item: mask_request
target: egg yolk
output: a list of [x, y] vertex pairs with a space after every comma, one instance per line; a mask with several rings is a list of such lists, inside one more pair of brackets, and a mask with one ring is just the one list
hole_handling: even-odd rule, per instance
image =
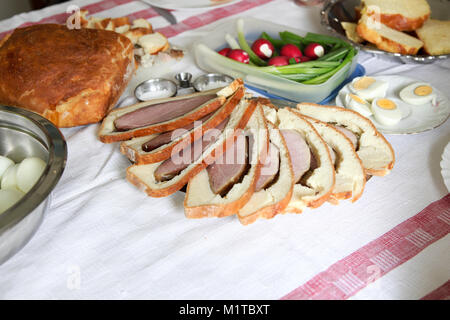
[[350, 97], [354, 100], [362, 104], [366, 104], [366, 102], [358, 96], [353, 94], [350, 94]]
[[396, 104], [392, 101], [388, 99], [379, 99], [376, 104], [381, 108], [384, 109], [388, 110], [392, 110], [396, 108]]
[[432, 93], [432, 88], [429, 86], [422, 85], [424, 86], [419, 86], [415, 88], [414, 93], [419, 96], [424, 96], [428, 95]]
[[374, 78], [368, 77], [362, 77], [354, 83], [354, 88], [357, 90], [362, 90], [367, 88], [371, 85], [376, 81]]

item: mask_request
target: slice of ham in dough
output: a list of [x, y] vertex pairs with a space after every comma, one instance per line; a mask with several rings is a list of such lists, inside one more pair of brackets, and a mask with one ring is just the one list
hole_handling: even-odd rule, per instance
[[260, 175], [256, 183], [255, 191], [260, 191], [271, 183], [275, 178], [279, 170], [280, 161], [280, 157], [279, 150], [274, 144], [270, 143], [268, 151], [268, 156], [263, 166], [262, 166]]
[[334, 125], [333, 127], [345, 135], [352, 143], [355, 148], [356, 148], [358, 143], [358, 139], [356, 135], [351, 131], [341, 126]]
[[311, 152], [307, 144], [304, 139], [298, 131], [291, 129], [286, 129], [280, 131], [284, 138], [291, 158], [292, 167], [294, 174], [294, 180], [296, 184], [306, 172], [310, 169], [311, 165]]

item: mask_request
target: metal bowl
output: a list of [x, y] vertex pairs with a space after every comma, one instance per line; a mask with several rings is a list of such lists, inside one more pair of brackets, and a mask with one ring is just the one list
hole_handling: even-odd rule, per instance
[[229, 76], [223, 74], [213, 73], [208, 73], [210, 74], [205, 74], [200, 76], [193, 81], [193, 86], [196, 91], [202, 91], [214, 89], [221, 87], [225, 87], [233, 81], [233, 78]]
[[47, 164], [43, 174], [30, 191], [24, 195], [20, 201], [4, 212], [0, 214], [0, 265], [23, 247], [27, 243], [39, 226], [50, 203], [50, 194], [62, 175], [66, 163], [67, 151], [66, 143], [61, 133], [51, 122], [37, 114], [23, 109], [5, 106], [0, 106], [0, 155], [7, 156], [17, 163], [27, 157], [36, 156], [44, 160]]
[[135, 89], [134, 93], [136, 98], [141, 101], [148, 101], [153, 99], [166, 98], [174, 96], [177, 94], [177, 85], [173, 81], [161, 78], [157, 78], [153, 79], [150, 79], [143, 82], [138, 85]]
[[[356, 22], [356, 14], [354, 8], [360, 4], [361, 0], [327, 0], [324, 4], [321, 14], [321, 23], [330, 31], [335, 35], [346, 40], [356, 47], [364, 51], [371, 53], [378, 54], [399, 60], [405, 63], [422, 63], [422, 64], [435, 62], [435, 61], [449, 58], [450, 54], [442, 55], [429, 55], [425, 54], [413, 55], [408, 55], [397, 53], [392, 53], [381, 50], [370, 44], [359, 44], [352, 41], [346, 37], [345, 32], [341, 25], [341, 22]], [[445, 20], [450, 20], [450, 9], [449, 11], [450, 0], [428, 0], [432, 12], [432, 16], [434, 19]]]

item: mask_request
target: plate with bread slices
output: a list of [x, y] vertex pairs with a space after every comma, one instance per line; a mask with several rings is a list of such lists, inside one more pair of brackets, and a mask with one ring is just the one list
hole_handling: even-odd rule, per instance
[[385, 76], [369, 76], [357, 77], [341, 89], [336, 98], [336, 105], [355, 111], [370, 119], [380, 132], [387, 134], [412, 134], [427, 131], [435, 128], [443, 124], [447, 120], [450, 115], [450, 103], [448, 99], [444, 94], [429, 83], [423, 81], [396, 75], [389, 75]]
[[447, 59], [450, 55], [450, 0], [444, 0], [328, 0], [324, 5], [321, 15], [322, 24], [335, 34], [346, 39], [354, 45], [364, 51], [399, 58], [404, 62], [429, 63], [441, 59]]
[[126, 180], [151, 197], [165, 197], [185, 189], [184, 208], [185, 216], [191, 219], [236, 216], [241, 223], [246, 225], [261, 219], [270, 219], [280, 214], [297, 213], [316, 208], [327, 202], [336, 205], [347, 199], [354, 202], [362, 197], [366, 181], [371, 176], [385, 176], [392, 170], [395, 162], [395, 154], [390, 144], [368, 119], [353, 111], [338, 107], [325, 106], [309, 103], [300, 103], [294, 108], [281, 108], [274, 106], [268, 98], [254, 97], [246, 92], [242, 79], [236, 79], [226, 87], [189, 95], [149, 101], [114, 110], [104, 119], [99, 132], [99, 139], [105, 143], [120, 142], [120, 152], [132, 162], [126, 173]]

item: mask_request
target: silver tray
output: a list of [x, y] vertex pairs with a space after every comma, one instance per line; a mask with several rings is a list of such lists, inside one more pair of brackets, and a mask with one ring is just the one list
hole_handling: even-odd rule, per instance
[[[392, 53], [381, 50], [372, 45], [360, 44], [354, 42], [347, 38], [340, 22], [357, 22], [354, 8], [360, 4], [361, 0], [326, 0], [321, 11], [321, 23], [330, 31], [335, 35], [345, 40], [361, 50], [371, 53], [378, 54], [393, 58], [398, 59], [405, 63], [431, 63], [440, 60], [449, 58], [450, 54], [442, 55], [434, 55], [434, 56], [425, 54], [411, 55], [406, 55], [398, 53]], [[431, 8], [431, 15], [433, 19], [444, 20], [450, 20], [450, 0], [427, 0]]]

